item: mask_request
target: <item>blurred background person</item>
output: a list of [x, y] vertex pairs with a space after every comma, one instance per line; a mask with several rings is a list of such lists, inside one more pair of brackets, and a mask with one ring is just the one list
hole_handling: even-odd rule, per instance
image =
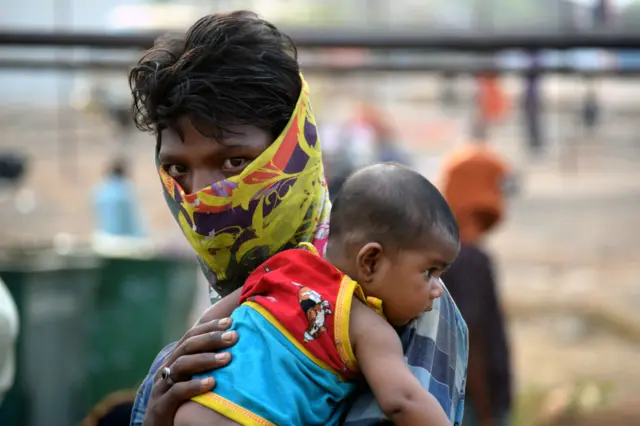
[[347, 133], [345, 124], [341, 122], [330, 122], [320, 125], [322, 137], [323, 151], [323, 159], [325, 166], [325, 172], [331, 200], [333, 200], [342, 186], [347, 177], [358, 168], [357, 161], [358, 153], [354, 151]]
[[544, 148], [544, 131], [542, 113], [543, 108], [540, 88], [541, 82], [540, 69], [540, 57], [536, 54], [530, 55], [530, 66], [524, 78], [525, 84], [524, 92], [522, 100], [523, 120], [528, 151], [532, 156], [540, 156]]
[[140, 210], [134, 182], [130, 177], [127, 162], [121, 158], [117, 158], [110, 163], [105, 178], [95, 187], [93, 195], [93, 201], [96, 223], [93, 244], [96, 251], [103, 253], [125, 253], [148, 249], [147, 231], [144, 219]]
[[[17, 348], [17, 341], [19, 329], [19, 316], [16, 304], [4, 281], [0, 278], [0, 406], [2, 404], [8, 391], [13, 387], [16, 371], [15, 353]], [[13, 193], [17, 190], [25, 175], [26, 159], [16, 155], [3, 153], [0, 157], [0, 197], [6, 197], [12, 201]]]
[[488, 72], [482, 74], [477, 77], [478, 95], [478, 106], [480, 113], [480, 119], [485, 126], [496, 124], [502, 121], [507, 114], [509, 107], [507, 98], [501, 86], [500, 76], [494, 72]]
[[585, 78], [585, 95], [581, 111], [581, 117], [580, 117], [586, 132], [586, 136], [593, 137], [597, 129], [600, 122], [600, 105], [595, 82], [592, 77]]
[[135, 398], [135, 391], [121, 391], [110, 394], [93, 407], [81, 423], [81, 426], [129, 426], [130, 422], [133, 405]]
[[460, 103], [460, 99], [456, 80], [456, 75], [452, 73], [443, 73], [441, 81], [441, 90], [439, 98], [439, 102], [440, 101], [444, 110], [455, 111], [455, 107], [459, 107]]
[[408, 157], [402, 148], [396, 132], [387, 114], [373, 102], [368, 101], [359, 103], [352, 111], [351, 115], [347, 121], [341, 122], [326, 123], [323, 127], [323, 154], [327, 164], [327, 177], [330, 193], [333, 198], [348, 176], [360, 168], [379, 162], [397, 162], [405, 165], [409, 165]]
[[369, 102], [361, 102], [351, 113], [348, 119], [344, 122], [335, 124], [333, 132], [330, 131], [329, 139], [334, 141], [329, 143], [329, 151], [327, 155], [329, 164], [330, 176], [327, 177], [331, 198], [333, 199], [348, 176], [359, 169], [376, 162], [377, 142], [380, 125], [380, 111]]
[[351, 149], [355, 170], [377, 162], [378, 157], [378, 141], [381, 133], [385, 126], [385, 118], [384, 114], [377, 105], [370, 101], [365, 101], [356, 106], [344, 129], [345, 145]]
[[394, 162], [409, 166], [411, 165], [407, 155], [400, 145], [397, 134], [392, 127], [388, 123], [384, 123], [379, 129], [376, 135], [377, 160], [380, 162]]
[[13, 386], [16, 368], [15, 355], [19, 326], [19, 322], [18, 311], [15, 303], [4, 282], [0, 278], [0, 406], [4, 399], [5, 395]]
[[462, 246], [458, 257], [452, 265], [443, 275], [444, 281], [467, 323], [470, 337], [469, 360], [463, 426], [506, 426], [511, 424], [510, 419], [512, 407], [512, 375], [508, 341], [501, 305], [499, 299], [491, 257], [483, 248], [483, 238], [503, 220], [505, 205], [505, 191], [510, 172], [505, 162], [487, 146], [486, 121], [480, 117], [481, 126], [476, 128], [471, 142], [451, 152], [444, 160], [442, 175], [442, 191], [456, 217], [459, 226]]

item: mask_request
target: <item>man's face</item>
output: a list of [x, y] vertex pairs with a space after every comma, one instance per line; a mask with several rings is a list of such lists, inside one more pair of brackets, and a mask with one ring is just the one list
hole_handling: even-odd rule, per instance
[[162, 130], [158, 157], [161, 166], [170, 176], [174, 178], [187, 194], [194, 193], [215, 183], [241, 173], [245, 167], [258, 157], [272, 142], [272, 137], [266, 132], [254, 126], [240, 125], [229, 128], [232, 133], [225, 136], [223, 140], [219, 140], [203, 135], [197, 130], [187, 117], [179, 119], [175, 130], [169, 129]]

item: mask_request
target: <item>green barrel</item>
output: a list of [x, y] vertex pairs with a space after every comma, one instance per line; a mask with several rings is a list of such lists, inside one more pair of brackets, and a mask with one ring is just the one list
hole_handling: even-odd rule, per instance
[[111, 394], [136, 388], [145, 376], [155, 356], [163, 346], [180, 338], [188, 328], [199, 272], [195, 261], [177, 258], [129, 259], [99, 258], [95, 256], [60, 256], [44, 250], [12, 257], [0, 262], [0, 275], [13, 295], [20, 313], [20, 333], [18, 341], [16, 382], [0, 407], [0, 426], [66, 426], [79, 424], [95, 404]]
[[98, 279], [96, 259], [89, 257], [58, 256], [51, 252], [42, 251], [20, 254], [0, 262], [0, 275], [15, 299], [20, 314], [20, 333], [18, 338], [16, 379], [15, 384], [0, 407], [0, 425], [10, 426], [75, 425], [83, 418], [90, 403], [85, 390], [89, 372], [90, 336], [89, 320], [92, 316], [95, 290]]
[[155, 356], [167, 344], [180, 338], [190, 326], [189, 319], [196, 289], [198, 269], [195, 261], [187, 261], [180, 259], [155, 258], [142, 260], [130, 259], [102, 259], [95, 298], [95, 311], [90, 320], [90, 368], [87, 392], [90, 403], [94, 404], [113, 392], [137, 388], [145, 376]]

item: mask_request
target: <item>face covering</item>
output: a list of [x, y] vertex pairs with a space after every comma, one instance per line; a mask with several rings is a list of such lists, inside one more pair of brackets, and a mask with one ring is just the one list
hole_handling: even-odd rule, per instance
[[158, 167], [167, 203], [175, 218], [198, 257], [204, 273], [216, 293], [225, 296], [243, 285], [244, 281], [255, 268], [279, 251], [294, 247], [303, 242], [311, 242], [319, 252], [323, 254], [328, 236], [328, 221], [331, 208], [323, 168], [320, 145], [315, 119], [309, 101], [309, 87], [302, 77], [302, 90], [291, 118], [279, 137], [256, 159], [245, 168], [240, 174], [215, 183], [192, 194], [186, 194], [180, 186], [162, 167]]

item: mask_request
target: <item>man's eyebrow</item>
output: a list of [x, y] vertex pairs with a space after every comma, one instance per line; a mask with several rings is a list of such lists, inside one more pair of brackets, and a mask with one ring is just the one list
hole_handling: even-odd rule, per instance
[[253, 145], [245, 141], [238, 141], [234, 142], [233, 139], [222, 139], [222, 141], [220, 140], [216, 140], [216, 141], [221, 147], [226, 148], [245, 148], [250, 147]]
[[167, 152], [159, 151], [157, 156], [159, 161], [164, 162], [175, 162], [180, 161], [181, 157], [177, 154], [171, 152]]

